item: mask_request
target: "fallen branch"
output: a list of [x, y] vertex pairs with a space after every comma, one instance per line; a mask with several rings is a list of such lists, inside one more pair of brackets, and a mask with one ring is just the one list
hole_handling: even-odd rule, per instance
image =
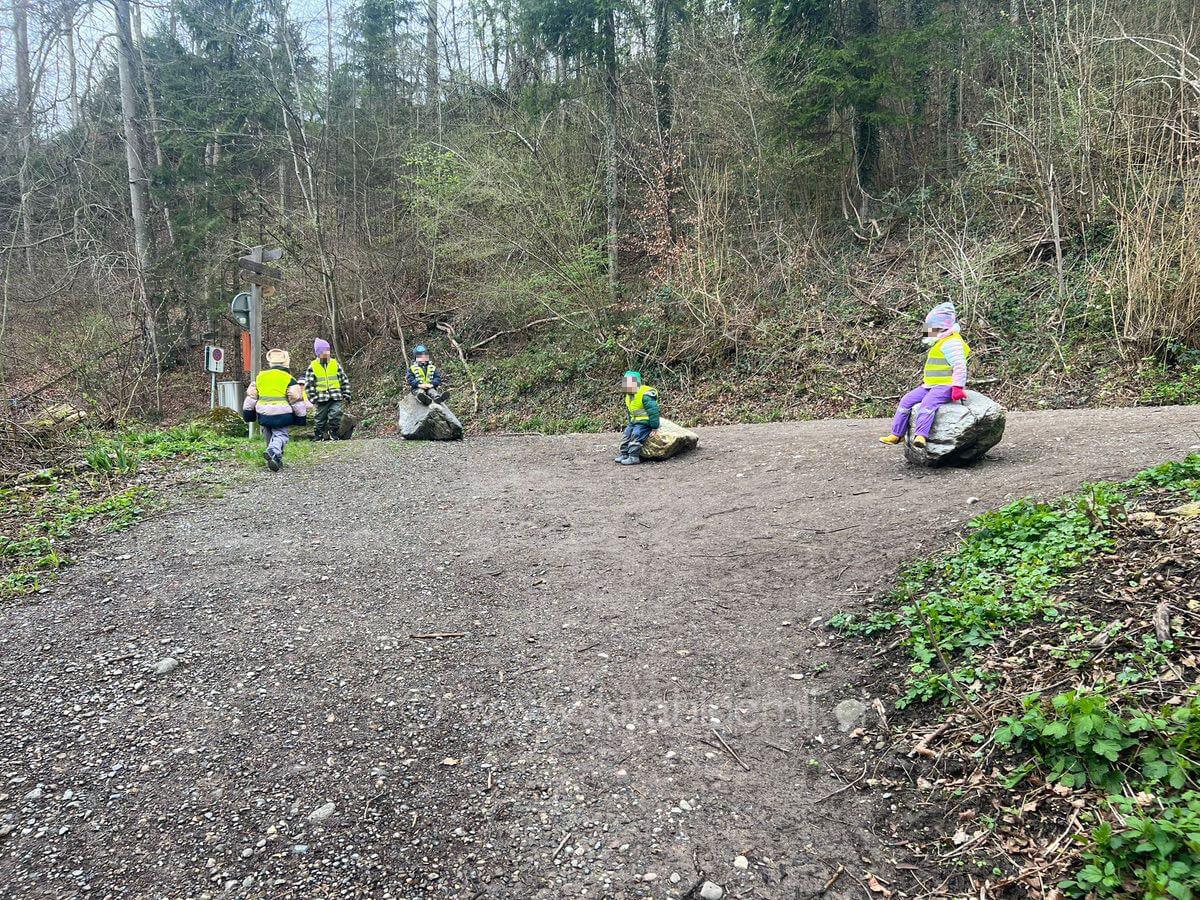
[[752, 770], [729, 745], [715, 728], [711, 730], [727, 753], [747, 772]]
[[473, 399], [472, 414], [477, 414], [479, 410], [479, 395], [477, 385], [466, 359], [463, 349], [456, 339], [454, 327], [446, 322], [440, 321], [436, 323], [436, 328], [446, 334], [451, 346], [456, 352], [472, 387]]
[[465, 637], [467, 632], [432, 632], [421, 634], [410, 634], [410, 639], [425, 640], [434, 640], [452, 638]]

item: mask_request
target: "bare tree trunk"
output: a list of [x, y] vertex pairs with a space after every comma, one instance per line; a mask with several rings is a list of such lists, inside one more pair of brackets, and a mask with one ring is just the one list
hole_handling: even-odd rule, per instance
[[68, 72], [69, 106], [71, 117], [71, 124], [76, 127], [83, 125], [83, 119], [78, 86], [78, 67], [76, 41], [76, 18], [79, 12], [74, 6], [65, 7], [64, 16], [64, 26], [66, 41]]
[[[855, 104], [853, 115], [854, 147], [855, 153], [855, 175], [860, 198], [858, 214], [861, 219], [868, 219], [870, 212], [870, 204], [878, 167], [880, 150], [878, 128], [875, 121], [876, 103], [868, 99]], [[857, 19], [857, 35], [868, 39], [876, 34], [879, 24], [879, 9], [877, 0], [858, 0]]]
[[438, 9], [437, 0], [428, 0], [426, 15], [425, 72], [425, 94], [426, 104], [437, 111], [440, 133], [440, 95], [438, 45]]
[[605, 186], [607, 221], [608, 287], [610, 300], [615, 300], [619, 282], [618, 257], [618, 208], [619, 194], [617, 162], [618, 73], [616, 51], [616, 26], [614, 9], [610, 4], [605, 11], [601, 22], [604, 90], [606, 103], [606, 113], [604, 151], [606, 165]]
[[[144, 40], [142, 32], [140, 4], [135, 4], [132, 13], [132, 27], [137, 53], [140, 72], [145, 90], [145, 98], [148, 117], [147, 134], [154, 155], [156, 167], [161, 171], [166, 164], [159, 137], [159, 120], [156, 103], [144, 51]], [[162, 215], [169, 245], [174, 245], [174, 235], [169, 206], [162, 204]]]
[[296, 55], [291, 43], [283, 9], [277, 9], [277, 37], [284, 52], [288, 68], [286, 87], [269, 58], [268, 64], [280, 103], [297, 185], [314, 235], [318, 264], [322, 278], [322, 285], [331, 321], [331, 331], [336, 354], [340, 356], [339, 339], [339, 304], [333, 257], [328, 246], [324, 227], [318, 181], [313, 167], [310, 146], [305, 123], [304, 103], [296, 68]]
[[152, 237], [149, 220], [149, 190], [142, 157], [143, 142], [135, 86], [133, 62], [134, 51], [129, 0], [114, 0], [118, 35], [118, 71], [126, 151], [126, 156], [135, 247], [136, 289], [142, 303], [147, 337], [156, 371], [161, 371], [163, 362], [162, 347], [163, 332], [158, 311], [151, 302], [146, 283], [146, 276], [152, 265]]
[[29, 168], [32, 149], [32, 115], [33, 93], [29, 62], [27, 0], [13, 0], [13, 17], [16, 64], [18, 146], [21, 158], [18, 170], [18, 186], [20, 194], [18, 214], [20, 218], [25, 247], [24, 252], [27, 269], [32, 273], [32, 226], [28, 212], [30, 187]]

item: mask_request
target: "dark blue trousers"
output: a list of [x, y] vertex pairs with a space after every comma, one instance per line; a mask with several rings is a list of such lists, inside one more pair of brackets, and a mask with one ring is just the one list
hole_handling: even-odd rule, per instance
[[619, 451], [624, 455], [639, 456], [642, 446], [652, 430], [647, 423], [643, 422], [628, 423], [623, 435], [623, 440]]

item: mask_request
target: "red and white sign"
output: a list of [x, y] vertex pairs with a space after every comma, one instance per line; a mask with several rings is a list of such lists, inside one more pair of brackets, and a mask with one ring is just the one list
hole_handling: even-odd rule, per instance
[[205, 372], [216, 373], [224, 373], [225, 359], [225, 352], [222, 348], [211, 345], [205, 346]]

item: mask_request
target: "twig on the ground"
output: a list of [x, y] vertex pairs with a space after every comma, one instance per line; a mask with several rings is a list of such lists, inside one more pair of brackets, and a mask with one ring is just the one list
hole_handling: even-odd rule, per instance
[[410, 639], [425, 640], [437, 640], [451, 638], [465, 637], [468, 633], [464, 632], [431, 632], [420, 634], [410, 634]]
[[551, 859], [554, 861], [567, 843], [570, 837], [572, 832], [569, 830], [564, 833], [563, 837], [558, 846], [552, 855]]
[[864, 764], [863, 772], [854, 781], [850, 782], [835, 790], [815, 800], [813, 804], [818, 804], [826, 801], [845, 792], [859, 784], [866, 776], [868, 767]]
[[823, 885], [822, 887], [815, 891], [808, 894], [805, 900], [815, 900], [820, 897], [825, 895], [836, 883], [844, 873], [844, 866], [839, 864], [836, 870]]
[[747, 772], [751, 771], [751, 767], [745, 763], [739, 755], [732, 748], [714, 727], [712, 732], [726, 752]]

